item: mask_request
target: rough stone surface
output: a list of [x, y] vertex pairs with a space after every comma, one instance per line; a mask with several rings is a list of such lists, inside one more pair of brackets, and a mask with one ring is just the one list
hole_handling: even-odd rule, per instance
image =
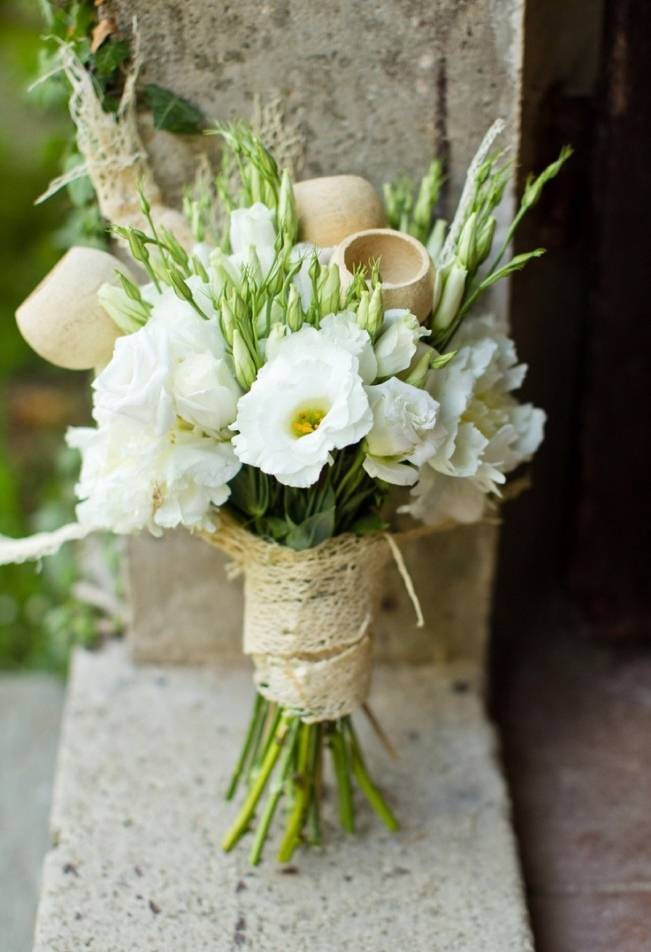
[[47, 820], [50, 807], [55, 758], [63, 698], [63, 685], [55, 677], [40, 674], [12, 676], [5, 674], [0, 677], [0, 839], [0, 946], [4, 952], [27, 952], [31, 949], [42, 861], [48, 847]]
[[[136, 661], [193, 663], [215, 660], [236, 660], [241, 652], [242, 614], [241, 582], [227, 582], [224, 570], [226, 558], [214, 548], [182, 531], [168, 534], [161, 540], [143, 536], [130, 542], [132, 620], [128, 639]], [[491, 526], [465, 528], [402, 544], [401, 549], [421, 603], [426, 622], [424, 629], [416, 628], [414, 610], [395, 565], [387, 570], [385, 591], [376, 627], [376, 658], [387, 661], [429, 662], [470, 657], [482, 659], [485, 633], [488, 625], [497, 530]]]
[[110, 952], [175, 952], [253, 948], [258, 952], [348, 949], [384, 952], [406, 944], [416, 952], [531, 952], [532, 948], [519, 881], [506, 794], [495, 760], [495, 741], [477, 696], [475, 665], [379, 667], [373, 705], [401, 754], [394, 762], [365, 731], [369, 765], [400, 814], [403, 830], [395, 836], [385, 832], [361, 803], [358, 811], [360, 836], [346, 838], [335, 830], [331, 813], [326, 814], [327, 844], [322, 853], [299, 852], [290, 867], [278, 867], [270, 854], [255, 871], [247, 865], [246, 848], [224, 856], [217, 845], [235, 810], [220, 798], [239, 744], [250, 698], [249, 673], [245, 666], [223, 665], [221, 669], [133, 667], [120, 643], [93, 654], [78, 652], [73, 670], [52, 818], [53, 847], [46, 858], [34, 952], [75, 952], [87, 948]]
[[[104, 5], [127, 32], [136, 14], [142, 39], [143, 82], [159, 82], [201, 106], [207, 116], [223, 119], [250, 115], [255, 95], [282, 95], [288, 115], [298, 124], [307, 142], [305, 175], [344, 173], [362, 174], [378, 184], [399, 173], [421, 174], [435, 149], [449, 157], [451, 184], [455, 193], [484, 128], [499, 114], [518, 127], [523, 0], [385, 0], [372, 6], [344, 0], [319, 5], [303, 0], [218, 2], [201, 0], [180, 4], [174, 0], [112, 0]], [[196, 138], [185, 142], [166, 134], [151, 146], [159, 178], [170, 194], [176, 194], [192, 169], [197, 150]]]
[[[142, 82], [156, 82], [199, 104], [209, 117], [250, 116], [255, 96], [281, 95], [288, 118], [302, 132], [306, 145], [304, 175], [360, 173], [378, 185], [399, 173], [421, 174], [434, 152], [445, 158], [448, 174], [448, 207], [456, 199], [469, 161], [486, 127], [499, 115], [509, 123], [504, 143], [518, 153], [523, 0], [387, 0], [370, 6], [345, 0], [320, 5], [300, 0], [262, 3], [244, 0], [236, 4], [197, 0], [182, 4], [168, 0], [112, 0], [104, 5], [127, 33], [137, 15], [143, 61]], [[143, 660], [192, 662], [234, 651], [239, 603], [221, 573], [222, 556], [204, 551], [184, 535], [165, 550], [146, 538], [133, 541], [130, 548], [134, 624], [131, 642], [135, 656]], [[410, 564], [417, 567], [419, 591], [426, 604], [427, 630], [417, 635], [413, 629], [413, 612], [394, 577], [388, 582], [386, 623], [377, 645], [387, 657], [416, 661], [462, 656], [483, 658], [494, 561], [495, 532], [473, 528], [446, 538], [417, 542], [410, 554]], [[157, 177], [171, 199], [178, 199], [181, 185], [192, 178], [199, 152], [215, 146], [214, 140], [152, 132], [151, 122], [143, 116], [142, 129]]]

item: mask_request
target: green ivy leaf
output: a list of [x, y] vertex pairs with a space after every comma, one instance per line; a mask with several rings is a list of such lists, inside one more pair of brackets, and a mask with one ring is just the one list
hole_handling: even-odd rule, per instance
[[144, 89], [144, 97], [153, 114], [154, 124], [156, 129], [178, 134], [197, 134], [203, 131], [205, 124], [205, 119], [202, 112], [190, 102], [178, 96], [171, 91], [156, 84], [148, 84]]
[[95, 54], [94, 59], [96, 73], [98, 77], [104, 79], [110, 77], [129, 57], [130, 53], [129, 44], [124, 40], [110, 40], [102, 44]]

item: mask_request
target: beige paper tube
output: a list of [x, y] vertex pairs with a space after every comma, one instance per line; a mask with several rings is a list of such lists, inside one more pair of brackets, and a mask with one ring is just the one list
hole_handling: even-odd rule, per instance
[[116, 268], [134, 280], [128, 268], [114, 256], [100, 250], [86, 247], [72, 247], [16, 311], [17, 324], [23, 336], [37, 354], [57, 366], [74, 370], [86, 370], [100, 367], [110, 360], [119, 330], [97, 299], [97, 291], [104, 283], [117, 284]]

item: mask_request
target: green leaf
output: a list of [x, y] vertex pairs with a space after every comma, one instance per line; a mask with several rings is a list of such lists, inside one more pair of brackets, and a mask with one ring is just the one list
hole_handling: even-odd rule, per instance
[[94, 57], [95, 67], [97, 76], [103, 79], [110, 77], [122, 64], [122, 63], [129, 58], [130, 52], [129, 44], [124, 40], [110, 40], [104, 43], [97, 51]]
[[356, 520], [351, 527], [351, 531], [359, 535], [366, 535], [386, 531], [390, 526], [388, 522], [384, 520], [380, 514], [374, 512], [363, 516]]
[[519, 254], [515, 256], [505, 265], [490, 274], [481, 282], [480, 289], [486, 289], [514, 272], [521, 270], [532, 259], [540, 257], [545, 253], [545, 249], [539, 248], [530, 252]]
[[144, 97], [153, 114], [154, 124], [156, 129], [178, 134], [197, 134], [203, 131], [205, 124], [205, 120], [202, 112], [190, 102], [178, 96], [171, 91], [156, 84], [148, 84], [144, 89]]
[[295, 550], [302, 550], [314, 547], [332, 537], [335, 529], [335, 507], [314, 514], [301, 523], [291, 528], [285, 539], [285, 544]]
[[285, 539], [291, 528], [287, 521], [279, 517], [273, 516], [269, 516], [264, 519], [264, 525], [267, 532], [277, 543]]
[[430, 364], [431, 369], [440, 369], [446, 366], [456, 355], [458, 351], [454, 350], [444, 354], [432, 357]]

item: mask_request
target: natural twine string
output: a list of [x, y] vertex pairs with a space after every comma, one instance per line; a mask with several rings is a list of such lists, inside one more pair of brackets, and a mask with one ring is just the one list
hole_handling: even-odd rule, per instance
[[[226, 569], [229, 579], [244, 575], [244, 611], [243, 650], [254, 660], [254, 679], [258, 690], [265, 698], [297, 712], [306, 723], [336, 719], [352, 712], [367, 700], [371, 671], [372, 627], [382, 590], [383, 572], [392, 556], [414, 608], [418, 627], [424, 627], [424, 618], [418, 597], [399, 544], [464, 526], [451, 520], [433, 526], [423, 525], [405, 531], [378, 533], [362, 536], [344, 532], [311, 549], [296, 551], [251, 533], [226, 510], [220, 510], [218, 532], [197, 534], [231, 557]], [[514, 498], [529, 486], [528, 476], [514, 481], [505, 491], [501, 501]], [[480, 521], [485, 524], [499, 524], [499, 519], [493, 510]]]
[[383, 533], [359, 536], [347, 532], [301, 552], [255, 536], [222, 510], [218, 532], [198, 534], [232, 558], [226, 570], [229, 579], [244, 575], [244, 613], [243, 650], [254, 660], [254, 679], [258, 690], [265, 698], [297, 712], [306, 723], [336, 719], [352, 712], [365, 702], [370, 684], [372, 628], [382, 590], [383, 573], [388, 560], [393, 557], [415, 610], [418, 628], [425, 624], [420, 603], [397, 541], [448, 530], [451, 526], [421, 527], [411, 532]]

